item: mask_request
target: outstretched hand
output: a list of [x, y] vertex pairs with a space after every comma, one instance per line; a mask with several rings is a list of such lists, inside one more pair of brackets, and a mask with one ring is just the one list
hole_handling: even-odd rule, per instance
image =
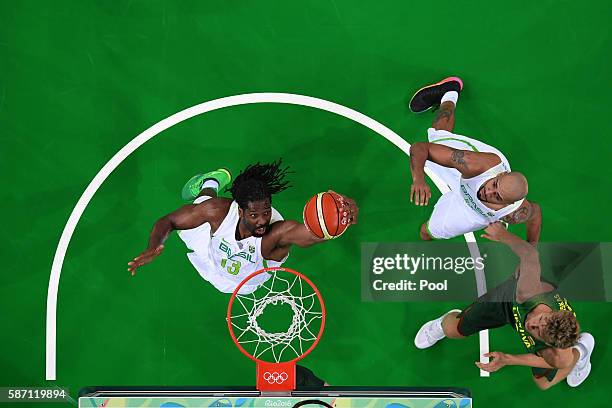
[[160, 255], [164, 248], [163, 243], [155, 248], [151, 249], [148, 249], [144, 251], [132, 261], [128, 263], [128, 270], [132, 276], [135, 276], [137, 268], [153, 261], [156, 257]]
[[500, 242], [511, 233], [507, 231], [507, 230], [504, 224], [498, 221], [499, 222], [492, 223], [487, 226], [484, 231], [485, 233], [480, 236], [487, 239], [493, 241]]
[[482, 356], [491, 358], [489, 363], [474, 362], [476, 366], [481, 369], [488, 372], [493, 372], [497, 371], [502, 368], [506, 365], [506, 354], [501, 352], [490, 352], [485, 354]]
[[429, 200], [431, 197], [431, 190], [428, 184], [424, 181], [416, 181], [411, 185], [410, 196], [410, 202], [414, 202], [418, 206], [424, 206], [428, 205]]
[[332, 190], [328, 190], [328, 192], [335, 194], [339, 196], [339, 200], [342, 206], [343, 217], [340, 221], [344, 224], [352, 225], [357, 223], [359, 209], [355, 201], [348, 197], [336, 192]]

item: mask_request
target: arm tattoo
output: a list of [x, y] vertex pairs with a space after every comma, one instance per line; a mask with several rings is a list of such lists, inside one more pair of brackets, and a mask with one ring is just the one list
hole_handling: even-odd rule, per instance
[[440, 108], [436, 114], [435, 118], [434, 123], [437, 122], [442, 119], [445, 120], [450, 120], [453, 114], [454, 108], [454, 106], [451, 107], [447, 106], [440, 106]]
[[528, 202], [526, 205], [518, 208], [518, 209], [502, 218], [505, 221], [512, 224], [524, 223], [530, 219], [532, 214], [531, 206]]
[[452, 152], [451, 161], [459, 166], [463, 166], [466, 170], [468, 168], [467, 164], [464, 159], [465, 153], [464, 151], [460, 150], [452, 149]]

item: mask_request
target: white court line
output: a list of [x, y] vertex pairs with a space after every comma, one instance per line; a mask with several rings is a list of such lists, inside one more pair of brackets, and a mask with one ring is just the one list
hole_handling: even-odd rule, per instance
[[[84, 211], [96, 192], [113, 171], [129, 156], [146, 142], [165, 130], [179, 123], [195, 116], [219, 109], [235, 106], [258, 103], [278, 103], [305, 106], [330, 112], [352, 120], [366, 127], [379, 134], [395, 145], [407, 155], [409, 155], [410, 144], [393, 131], [371, 118], [357, 111], [335, 103], [321, 99], [302, 95], [283, 93], [252, 93], [221, 98], [199, 104], [179, 112], [155, 124], [137, 136], [121, 149], [106, 163], [89, 184], [79, 199], [65, 226], [55, 253], [50, 275], [47, 298], [46, 321], [46, 380], [56, 380], [56, 334], [57, 298], [61, 271], [67, 249], [77, 224]], [[435, 174], [429, 168], [425, 168], [426, 173], [442, 193], [449, 191], [448, 186]], [[476, 242], [473, 233], [465, 234], [466, 242]], [[477, 272], [477, 286], [479, 280]]]

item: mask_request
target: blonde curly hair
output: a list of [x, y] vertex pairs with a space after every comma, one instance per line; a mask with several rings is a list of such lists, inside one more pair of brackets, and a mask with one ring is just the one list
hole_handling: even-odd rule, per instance
[[544, 341], [549, 344], [557, 348], [563, 349], [571, 347], [575, 345], [579, 336], [579, 326], [574, 313], [569, 311], [563, 310], [565, 311], [554, 311], [548, 320], [542, 335]]

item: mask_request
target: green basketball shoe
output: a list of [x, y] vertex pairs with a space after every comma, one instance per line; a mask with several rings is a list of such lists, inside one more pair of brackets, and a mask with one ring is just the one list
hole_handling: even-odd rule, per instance
[[218, 191], [220, 191], [229, 184], [232, 178], [230, 171], [224, 168], [222, 168], [203, 174], [198, 174], [189, 179], [182, 189], [181, 195], [183, 200], [188, 201], [194, 200], [199, 194], [205, 181], [211, 179], [216, 180], [219, 184]]

